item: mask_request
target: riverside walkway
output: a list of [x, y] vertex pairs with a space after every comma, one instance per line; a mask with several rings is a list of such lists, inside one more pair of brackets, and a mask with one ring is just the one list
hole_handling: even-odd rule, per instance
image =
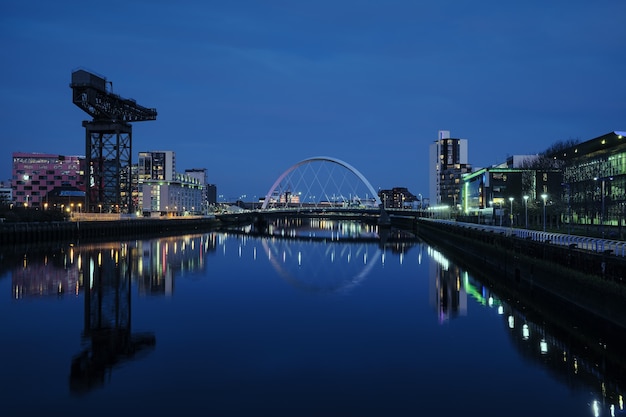
[[489, 231], [507, 236], [514, 236], [539, 242], [550, 243], [556, 245], [560, 245], [589, 251], [615, 255], [621, 257], [626, 257], [626, 241], [613, 240], [559, 233], [539, 231], [535, 230], [500, 226], [495, 226], [461, 222], [453, 220], [422, 218], [423, 221], [433, 222], [452, 225], [475, 230]]

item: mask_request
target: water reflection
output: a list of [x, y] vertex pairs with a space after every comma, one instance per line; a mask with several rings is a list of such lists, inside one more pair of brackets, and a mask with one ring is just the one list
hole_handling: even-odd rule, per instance
[[521, 357], [533, 365], [542, 367], [548, 374], [566, 386], [589, 392], [589, 415], [624, 415], [623, 397], [626, 380], [626, 358], [623, 352], [625, 338], [622, 331], [596, 320], [585, 320], [584, 314], [557, 306], [552, 300], [514, 288], [506, 292], [458, 265], [444, 254], [426, 245], [407, 232], [387, 229], [379, 230], [377, 226], [313, 219], [295, 221], [279, 220], [260, 231], [253, 227], [195, 235], [103, 244], [48, 248], [23, 248], [11, 253], [3, 252], [0, 268], [12, 271], [11, 297], [17, 301], [71, 295], [84, 297], [83, 345], [70, 364], [70, 389], [76, 393], [83, 393], [102, 385], [118, 365], [138, 359], [156, 348], [156, 337], [152, 332], [132, 333], [131, 328], [131, 295], [135, 287], [139, 296], [176, 297], [176, 281], [189, 275], [202, 277], [211, 257], [235, 250], [240, 259], [260, 263], [268, 261], [287, 284], [314, 294], [346, 293], [363, 284], [374, 268], [389, 262], [388, 255], [394, 253], [393, 260], [401, 263], [410, 256], [428, 264], [429, 301], [440, 325], [454, 320], [459, 324], [469, 316], [468, 306], [472, 300], [502, 317], [502, 328]]
[[401, 263], [407, 251], [412, 247], [416, 246], [421, 242], [411, 233], [399, 229], [380, 228], [375, 224], [368, 224], [357, 221], [342, 221], [320, 218], [279, 218], [272, 222], [233, 229], [228, 232], [254, 237], [255, 241], [260, 240], [265, 255], [280, 276], [291, 285], [306, 292], [323, 293], [348, 292], [364, 280], [378, 261], [384, 264], [387, 250], [400, 254]]
[[[136, 255], [134, 248], [127, 243], [116, 245], [102, 246], [95, 248], [85, 247], [78, 249], [76, 268], [83, 284], [85, 310], [84, 326], [82, 337], [86, 347], [72, 359], [70, 375], [70, 387], [73, 393], [81, 393], [104, 384], [106, 374], [111, 372], [113, 368], [123, 363], [134, 359], [139, 355], [154, 347], [156, 340], [153, 333], [131, 334], [131, 282], [133, 274], [133, 260]], [[69, 264], [74, 264], [74, 248], [70, 248]]]
[[430, 263], [429, 298], [430, 304], [435, 307], [438, 314], [439, 321], [441, 323], [459, 316], [463, 316], [467, 314], [467, 286], [463, 285], [462, 277], [463, 271], [457, 266], [453, 264], [440, 252], [428, 246], [428, 256], [434, 261]]
[[[441, 309], [441, 316], [451, 317], [446, 312], [449, 305], [468, 305], [462, 298], [467, 294], [483, 306], [495, 310], [502, 320], [507, 333], [521, 357], [536, 365], [543, 367], [552, 377], [569, 387], [590, 392], [591, 415], [596, 416], [606, 415], [613, 416], [626, 414], [623, 395], [626, 391], [626, 357], [623, 353], [626, 340], [623, 330], [603, 321], [592, 318], [586, 313], [557, 303], [549, 296], [545, 298], [532, 292], [530, 299], [525, 291], [501, 293], [495, 290], [486, 282], [481, 281], [455, 265], [441, 254], [429, 249], [433, 256], [442, 284], [436, 285], [440, 298], [437, 306], [447, 306]], [[447, 299], [457, 302], [447, 303]], [[456, 287], [459, 291], [449, 290]], [[455, 301], [459, 295], [461, 300]]]

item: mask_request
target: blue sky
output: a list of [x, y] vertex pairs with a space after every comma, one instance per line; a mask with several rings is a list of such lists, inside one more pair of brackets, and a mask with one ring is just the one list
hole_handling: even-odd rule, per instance
[[281, 173], [297, 162], [313, 156], [329, 156], [346, 162], [360, 171], [375, 188], [407, 187], [415, 194], [428, 194], [428, 145], [436, 139], [438, 130], [450, 130], [453, 137], [468, 138], [470, 163], [477, 168], [501, 162], [509, 155], [539, 153], [558, 140], [587, 140], [614, 130], [626, 130], [626, 3], [622, 0], [593, 1], [527, 1], [521, 2], [440, 0], [192, 1], [132, 0], [108, 2], [4, 0], [0, 5], [0, 126], [0, 179], [10, 179], [12, 151], [85, 155], [82, 121], [90, 118], [71, 102], [71, 72], [80, 68], [102, 75], [113, 83], [114, 92], [158, 111], [157, 121], [133, 123], [133, 160], [139, 151], [175, 150], [178, 170], [207, 167], [209, 179], [225, 197], [264, 195]]

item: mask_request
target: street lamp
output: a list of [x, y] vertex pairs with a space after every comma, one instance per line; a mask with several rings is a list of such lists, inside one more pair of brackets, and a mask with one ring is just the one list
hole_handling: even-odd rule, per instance
[[605, 236], [605, 230], [604, 226], [605, 222], [605, 184], [606, 180], [612, 181], [614, 177], [607, 177], [599, 178], [595, 177], [594, 180], [600, 180], [601, 182], [601, 206], [600, 225], [602, 233], [602, 238], [606, 237]]
[[529, 198], [528, 194], [523, 196], [525, 207], [525, 226], [527, 230], [528, 228], [528, 215], [527, 206], [527, 202]]
[[542, 194], [541, 197], [543, 200], [543, 230], [545, 233], [546, 229], [546, 204], [547, 194]]
[[511, 203], [510, 216], [510, 227], [512, 230], [513, 224], [513, 202], [514, 198], [513, 197], [509, 197], [510, 205]]

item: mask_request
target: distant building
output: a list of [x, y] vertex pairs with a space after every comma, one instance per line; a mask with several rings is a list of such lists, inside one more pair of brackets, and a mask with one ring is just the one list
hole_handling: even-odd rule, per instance
[[175, 173], [171, 180], [144, 180], [141, 185], [143, 198], [142, 205], [142, 209], [144, 216], [181, 216], [195, 214], [204, 214], [204, 187], [197, 178], [184, 174]]
[[47, 193], [55, 188], [72, 187], [85, 193], [85, 158], [81, 156], [66, 156], [55, 154], [33, 153], [21, 153], [17, 152], [12, 154], [13, 160], [11, 188], [12, 188], [12, 201], [17, 204], [35, 207], [44, 207], [46, 203], [51, 204], [47, 200]]
[[7, 187], [3, 185], [1, 186], [0, 187], [0, 205], [11, 204], [12, 204], [13, 200], [13, 191], [11, 187]]
[[[196, 178], [203, 187], [203, 197], [202, 212], [207, 214], [209, 204], [215, 204], [216, 191], [215, 187], [210, 187], [208, 183], [208, 177], [206, 168], [194, 168], [190, 169], [185, 169], [185, 175], [188, 175], [189, 177]], [[211, 203], [209, 199], [209, 192], [213, 197], [213, 202]]]
[[379, 190], [378, 195], [382, 203], [384, 208], [418, 208], [419, 199], [414, 195], [405, 187], [395, 187], [389, 190]]
[[507, 157], [505, 167], [510, 168], [525, 168], [527, 167], [539, 158], [539, 155], [514, 155]]
[[429, 150], [429, 196], [430, 204], [434, 206], [443, 205], [455, 206], [460, 203], [460, 197], [462, 177], [466, 173], [471, 172], [471, 166], [468, 162], [468, 143], [467, 139], [450, 138], [450, 131], [438, 131], [438, 139], [431, 144]]
[[[69, 213], [80, 212], [85, 211], [85, 192], [69, 185], [63, 185], [65, 186], [56, 187], [47, 193], [46, 200], [48, 207], [57, 208]], [[118, 212], [120, 211], [119, 207], [112, 207], [108, 210], [112, 212]], [[100, 203], [99, 208], [102, 212], [102, 206]]]
[[206, 195], [207, 201], [209, 205], [215, 205], [217, 202], [217, 186], [214, 184], [207, 184], [206, 187]]

